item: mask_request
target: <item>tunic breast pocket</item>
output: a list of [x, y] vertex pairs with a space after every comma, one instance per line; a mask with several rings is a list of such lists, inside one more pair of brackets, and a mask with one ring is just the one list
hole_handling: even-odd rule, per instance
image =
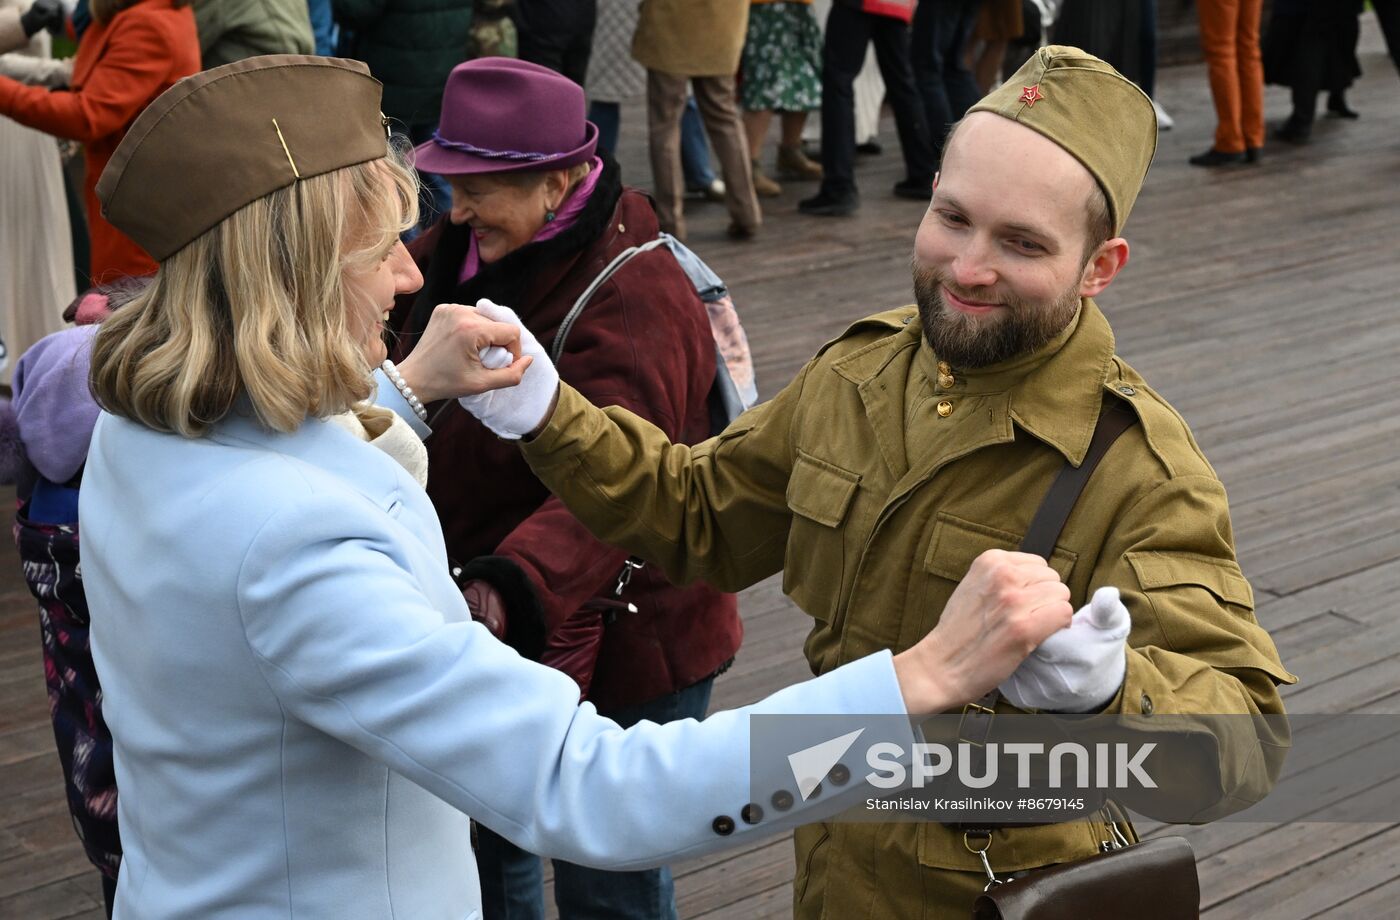
[[[979, 555], [991, 549], [1018, 551], [1024, 536], [962, 519], [946, 512], [935, 514], [933, 531], [929, 539], [920, 571], [916, 573], [910, 594], [914, 605], [902, 619], [897, 649], [904, 649], [914, 644], [935, 626], [951, 595]], [[1057, 545], [1049, 561], [1064, 583], [1069, 584], [1077, 558], [1075, 553]]]
[[784, 564], [783, 591], [805, 611], [819, 620], [830, 622], [837, 607], [845, 574], [845, 525], [861, 476], [799, 450], [787, 487], [786, 502], [793, 515]]

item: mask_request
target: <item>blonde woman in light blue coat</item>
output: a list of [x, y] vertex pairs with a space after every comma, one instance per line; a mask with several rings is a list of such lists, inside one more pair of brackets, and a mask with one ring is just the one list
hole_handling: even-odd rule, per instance
[[[1047, 633], [1070, 622], [1067, 592], [1041, 560], [1002, 552], [979, 562], [929, 638], [902, 655], [877, 654], [742, 709], [695, 721], [621, 729], [578, 701], [578, 687], [560, 672], [522, 659], [475, 622], [448, 570], [439, 524], [422, 487], [422, 402], [533, 381], [513, 325], [489, 322], [470, 307], [442, 306], [404, 367], [383, 364], [382, 324], [393, 297], [422, 283], [396, 232], [414, 218], [412, 174], [385, 148], [377, 84], [353, 61], [273, 56], [240, 62], [183, 80], [137, 120], [98, 187], [109, 217], [162, 263], [149, 289], [105, 323], [94, 346], [92, 386], [105, 411], [95, 429], [80, 498], [84, 574], [92, 613], [93, 647], [114, 742], [124, 856], [114, 914], [120, 920], [307, 918], [469, 920], [481, 911], [468, 815], [528, 850], [605, 868], [628, 868], [688, 858], [833, 813], [869, 793], [857, 783], [765, 813], [773, 789], [749, 788], [749, 716], [762, 713], [928, 714], [994, 687]], [[896, 743], [916, 738], [906, 719]], [[508, 363], [482, 359], [489, 346]]]

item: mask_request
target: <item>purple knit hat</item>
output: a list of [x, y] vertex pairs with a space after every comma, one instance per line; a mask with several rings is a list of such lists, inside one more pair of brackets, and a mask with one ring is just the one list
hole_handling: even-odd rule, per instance
[[585, 102], [582, 88], [564, 76], [539, 65], [510, 58], [488, 57], [465, 62], [452, 69], [445, 87], [439, 126], [432, 139], [414, 148], [414, 165], [422, 172], [451, 175], [568, 168], [593, 158], [598, 138], [598, 127], [585, 120]]

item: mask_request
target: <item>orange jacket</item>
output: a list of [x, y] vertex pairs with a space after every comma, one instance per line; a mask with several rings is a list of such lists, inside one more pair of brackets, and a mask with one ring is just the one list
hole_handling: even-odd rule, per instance
[[200, 69], [200, 48], [192, 10], [174, 7], [174, 0], [142, 0], [115, 15], [108, 24], [94, 22], [83, 35], [74, 63], [71, 88], [54, 91], [0, 77], [0, 113], [32, 128], [84, 143], [86, 167], [84, 194], [92, 250], [91, 277], [94, 283], [154, 273], [157, 266], [150, 256], [102, 217], [94, 188], [112, 153], [138, 114], [166, 88]]

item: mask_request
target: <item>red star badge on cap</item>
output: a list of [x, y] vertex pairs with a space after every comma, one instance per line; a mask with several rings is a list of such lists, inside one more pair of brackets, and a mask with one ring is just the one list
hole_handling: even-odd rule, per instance
[[1023, 87], [1023, 91], [1020, 97], [1020, 101], [1028, 107], [1032, 107], [1038, 101], [1044, 98], [1038, 83], [1028, 87]]

